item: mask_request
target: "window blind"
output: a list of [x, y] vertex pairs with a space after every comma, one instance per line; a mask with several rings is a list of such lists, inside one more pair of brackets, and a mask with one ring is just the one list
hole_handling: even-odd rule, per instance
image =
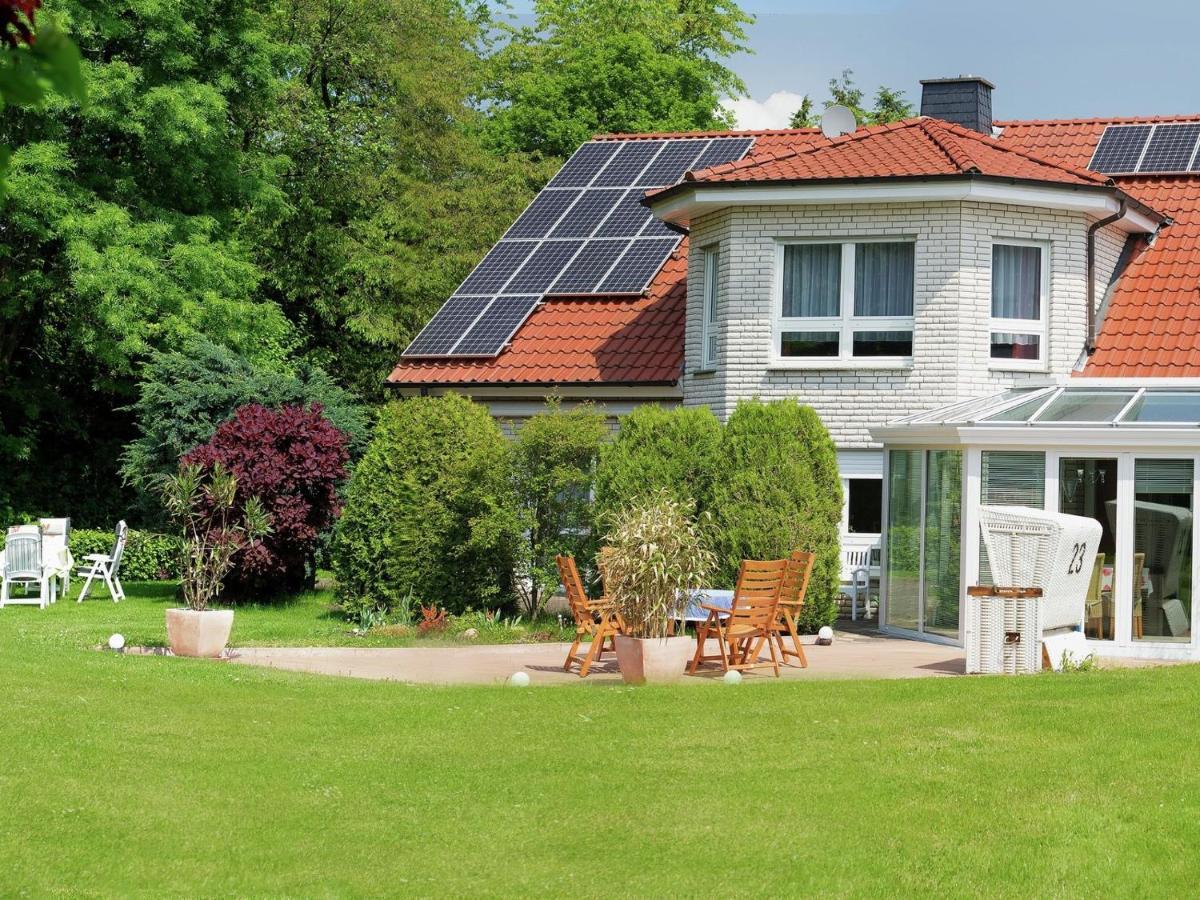
[[841, 244], [795, 244], [786, 247], [784, 253], [783, 290], [783, 317], [836, 317], [840, 315]]
[[913, 300], [915, 253], [914, 244], [910, 242], [894, 243], [871, 242], [856, 244], [855, 251], [854, 316], [908, 317], [913, 315]]

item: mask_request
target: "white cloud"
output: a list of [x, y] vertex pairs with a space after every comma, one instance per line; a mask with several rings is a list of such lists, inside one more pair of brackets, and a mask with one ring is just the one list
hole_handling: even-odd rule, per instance
[[776, 91], [761, 102], [749, 97], [724, 100], [723, 107], [734, 114], [737, 129], [742, 130], [780, 129], [788, 127], [792, 114], [803, 104], [804, 96], [790, 91]]

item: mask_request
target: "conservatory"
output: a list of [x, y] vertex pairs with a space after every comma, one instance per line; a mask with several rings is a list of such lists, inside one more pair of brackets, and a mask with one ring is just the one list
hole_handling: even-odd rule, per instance
[[1200, 380], [1166, 379], [1139, 380], [1074, 378], [1052, 385], [1019, 388], [901, 419], [871, 430], [886, 449], [880, 621], [886, 631], [961, 645], [961, 610], [967, 586], [989, 583], [989, 566], [979, 535], [980, 504], [1034, 507], [1091, 517], [1102, 525], [1102, 536], [1082, 623], [1089, 645], [1101, 655], [1165, 658], [1200, 658], [1191, 625], [1195, 613], [1192, 588], [1197, 557], [1192, 519], [1197, 500], [1196, 475], [1200, 468]]

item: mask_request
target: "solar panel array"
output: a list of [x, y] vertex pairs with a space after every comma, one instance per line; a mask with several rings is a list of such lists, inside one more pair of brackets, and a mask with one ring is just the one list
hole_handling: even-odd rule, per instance
[[637, 294], [643, 292], [681, 240], [681, 235], [656, 218], [640, 202], [648, 189], [676, 184], [686, 172], [740, 159], [749, 150], [753, 139], [745, 137], [607, 140], [589, 142], [580, 147], [405, 350], [403, 357], [488, 357], [497, 355], [537, 305], [546, 295]]
[[1107, 174], [1200, 172], [1200, 122], [1189, 122], [1107, 126], [1096, 148], [1089, 167], [1093, 170]]

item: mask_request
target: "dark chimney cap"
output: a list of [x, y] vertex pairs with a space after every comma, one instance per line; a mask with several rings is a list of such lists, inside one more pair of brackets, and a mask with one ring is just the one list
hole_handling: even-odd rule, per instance
[[922, 79], [918, 82], [922, 85], [931, 84], [953, 84], [965, 82], [978, 82], [993, 90], [995, 89], [995, 85], [989, 80], [981, 76], [966, 74], [953, 77]]
[[957, 77], [920, 80], [922, 88], [920, 115], [951, 122], [989, 136], [993, 133], [991, 96], [994, 85], [986, 79], [976, 75], [962, 75]]

